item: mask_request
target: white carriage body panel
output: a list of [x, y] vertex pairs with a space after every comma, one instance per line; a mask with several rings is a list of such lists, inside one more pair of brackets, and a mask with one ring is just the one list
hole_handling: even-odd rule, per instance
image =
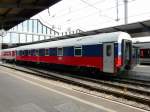
[[94, 35], [86, 36], [82, 37], [78, 37], [74, 38], [61, 40], [46, 42], [38, 44], [27, 45], [19, 47], [17, 47], [17, 50], [25, 50], [32, 49], [47, 48], [61, 47], [74, 46], [90, 45], [95, 44], [99, 44], [107, 42], [114, 42], [121, 43], [122, 39], [124, 39], [131, 40], [131, 39], [130, 35], [124, 32], [114, 32], [112, 33], [106, 33]]

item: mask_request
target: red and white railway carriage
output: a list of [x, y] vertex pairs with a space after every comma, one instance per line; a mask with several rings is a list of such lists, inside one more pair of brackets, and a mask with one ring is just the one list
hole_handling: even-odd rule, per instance
[[14, 61], [16, 58], [16, 48], [8, 48], [10, 49], [5, 49], [1, 50], [1, 57], [3, 60], [7, 60]]
[[[41, 63], [58, 64], [70, 66], [81, 67], [90, 67], [98, 69], [100, 71], [108, 73], [116, 73], [121, 70], [128, 68], [132, 65], [132, 58], [131, 54], [132, 47], [132, 43], [130, 35], [124, 32], [114, 32], [112, 33], [108, 33], [100, 34], [74, 38], [55, 41], [53, 41], [37, 44], [27, 45], [15, 48], [14, 49], [16, 55], [15, 56], [15, 60], [18, 61], [38, 62]], [[3, 57], [5, 60], [5, 55]]]

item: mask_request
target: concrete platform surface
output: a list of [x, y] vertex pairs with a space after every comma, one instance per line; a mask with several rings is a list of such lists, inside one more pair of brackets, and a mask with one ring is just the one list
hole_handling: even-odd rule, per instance
[[138, 65], [134, 67], [132, 71], [140, 72], [149, 73], [150, 73], [150, 65]]
[[122, 104], [112, 101], [82, 93], [54, 85], [54, 84], [49, 83], [44, 79], [36, 80], [39, 79], [35, 76], [31, 76], [25, 73], [13, 70], [0, 66], [0, 112], [145, 112], [144, 110], [138, 109], [137, 108]]
[[150, 66], [146, 65], [139, 65], [135, 66], [129, 73], [128, 76], [132, 78], [141, 79], [145, 80], [150, 81]]

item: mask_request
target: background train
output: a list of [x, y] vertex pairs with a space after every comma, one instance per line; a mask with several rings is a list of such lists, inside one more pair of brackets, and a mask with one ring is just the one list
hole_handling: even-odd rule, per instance
[[134, 61], [133, 63], [135, 57], [132, 56], [134, 52], [132, 52], [133, 48], [132, 47], [132, 40], [129, 34], [128, 34], [124, 32], [115, 32], [111, 33], [107, 33], [88, 36], [74, 38], [48, 42], [36, 44], [26, 45], [14, 48], [4, 49], [1, 52], [1, 56], [2, 60], [13, 61], [18, 62], [41, 63], [47, 63], [48, 66], [57, 65], [62, 65], [66, 67], [73, 66], [71, 67], [86, 68], [93, 68], [93, 70], [97, 70], [103, 72], [114, 74], [116, 74], [121, 71], [131, 69], [134, 65]]
[[141, 48], [140, 51], [140, 64], [150, 64], [150, 48]]
[[142, 64], [148, 64], [146, 65], [150, 64], [150, 36], [147, 36], [143, 37], [138, 37], [133, 39], [134, 46], [138, 47], [140, 49], [138, 54], [139, 56], [139, 63]]

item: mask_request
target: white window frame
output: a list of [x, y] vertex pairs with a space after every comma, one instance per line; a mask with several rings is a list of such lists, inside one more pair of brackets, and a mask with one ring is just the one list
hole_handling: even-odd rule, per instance
[[31, 56], [31, 50], [28, 50], [28, 55]]
[[[35, 56], [38, 56], [39, 56], [39, 49], [35, 49]], [[38, 51], [38, 55], [37, 55], [37, 51]]]
[[[83, 56], [82, 55], [82, 46], [74, 46], [74, 56], [79, 57]], [[76, 55], [75, 52], [76, 49], [81, 49], [81, 55]]]
[[[50, 48], [45, 48], [45, 50], [45, 56], [49, 56], [49, 49]], [[47, 49], [48, 51], [48, 52], [46, 52]], [[48, 53], [47, 55], [46, 53], [47, 53]]]
[[[63, 51], [63, 47], [59, 47], [58, 46], [57, 51], [57, 56], [63, 56]], [[59, 53], [58, 50], [58, 49], [62, 49], [62, 54], [59, 54], [58, 53]]]

